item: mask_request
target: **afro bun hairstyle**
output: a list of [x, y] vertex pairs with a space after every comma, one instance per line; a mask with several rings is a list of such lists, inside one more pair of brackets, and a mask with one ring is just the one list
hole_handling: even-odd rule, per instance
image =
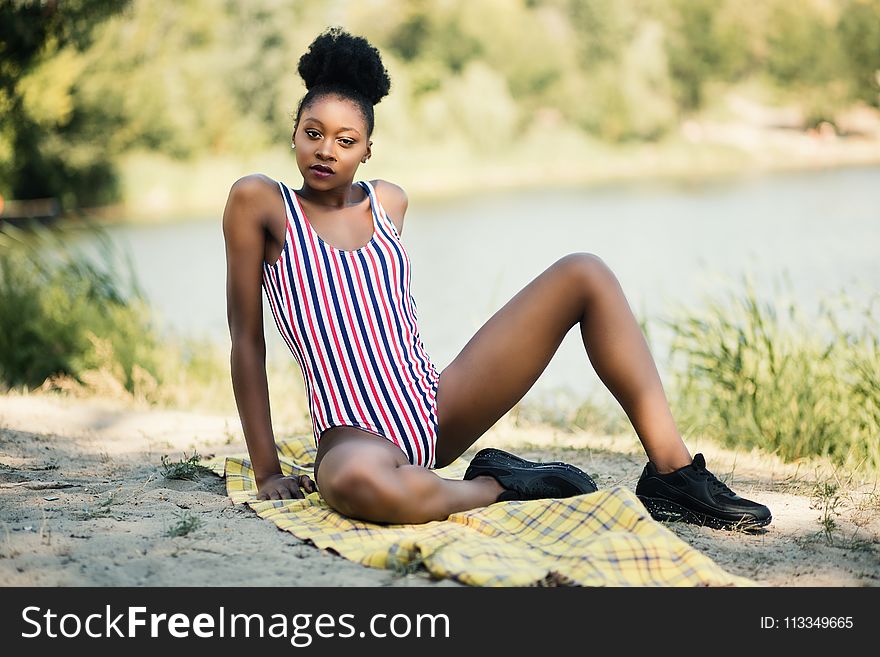
[[301, 100], [297, 109], [295, 125], [298, 125], [302, 110], [320, 97], [335, 95], [349, 99], [358, 105], [365, 118], [368, 135], [372, 133], [374, 125], [373, 106], [389, 93], [391, 82], [377, 49], [364, 38], [350, 34], [339, 27], [330, 27], [316, 37], [298, 63], [298, 71], [308, 91]]

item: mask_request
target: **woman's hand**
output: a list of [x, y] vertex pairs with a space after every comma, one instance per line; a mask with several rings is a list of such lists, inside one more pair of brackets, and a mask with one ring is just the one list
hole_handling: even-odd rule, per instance
[[276, 474], [271, 475], [258, 485], [257, 500], [303, 499], [304, 495], [300, 488], [304, 489], [307, 494], [314, 492], [318, 489], [315, 484], [308, 475], [287, 475]]

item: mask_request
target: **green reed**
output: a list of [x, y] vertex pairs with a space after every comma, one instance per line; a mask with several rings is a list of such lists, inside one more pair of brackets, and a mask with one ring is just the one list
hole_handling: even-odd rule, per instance
[[[660, 321], [673, 330], [669, 360], [674, 375], [670, 398], [676, 420], [683, 433], [697, 433], [718, 439], [732, 447], [758, 447], [778, 454], [787, 461], [810, 456], [824, 456], [841, 465], [880, 470], [880, 358], [877, 353], [880, 328], [877, 311], [880, 294], [869, 295], [868, 301], [858, 303], [842, 291], [838, 296], [819, 300], [819, 320], [806, 319], [793, 303], [760, 301], [750, 280], [744, 276], [744, 291], [727, 294], [727, 303], [712, 300], [701, 311], [680, 311], [676, 318]], [[861, 317], [859, 330], [842, 329], [840, 318], [853, 310]]]

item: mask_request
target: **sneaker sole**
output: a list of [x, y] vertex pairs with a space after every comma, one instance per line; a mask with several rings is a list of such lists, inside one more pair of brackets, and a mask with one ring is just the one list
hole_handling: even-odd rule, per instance
[[[548, 463], [531, 462], [500, 450], [490, 449], [484, 451], [472, 461], [465, 476], [469, 479], [486, 475], [494, 477], [505, 488], [510, 488], [511, 478], [519, 481], [533, 494], [532, 484], [538, 482], [546, 482], [548, 477], [554, 477], [576, 491], [564, 497], [596, 492], [598, 488], [590, 476], [574, 466], [560, 462]], [[492, 459], [490, 463], [482, 464], [484, 459]], [[538, 498], [544, 498], [549, 496], [542, 495]]]
[[563, 468], [576, 477], [584, 477], [595, 484], [595, 482], [592, 477], [575, 466], [564, 462], [559, 461], [545, 462], [541, 463], [529, 461], [513, 454], [509, 453], [493, 448], [484, 448], [479, 454], [480, 459], [487, 458], [502, 460], [510, 464], [528, 468], [539, 466], [557, 466]]
[[727, 529], [744, 530], [755, 529], [768, 525], [772, 520], [772, 516], [762, 520], [758, 520], [752, 517], [744, 516], [738, 520], [730, 520], [695, 512], [671, 501], [660, 498], [653, 498], [642, 496], [637, 496], [655, 520], [673, 522], [679, 521], [702, 526], [706, 526], [716, 529]]

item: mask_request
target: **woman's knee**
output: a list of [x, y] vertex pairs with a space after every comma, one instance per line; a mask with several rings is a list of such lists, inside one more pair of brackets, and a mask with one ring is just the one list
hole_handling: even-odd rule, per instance
[[585, 300], [608, 288], [608, 284], [617, 284], [616, 277], [608, 265], [596, 254], [584, 252], [577, 252], [566, 255], [556, 263], [569, 279], [575, 282], [579, 289], [584, 290]]
[[348, 460], [332, 470], [322, 471], [323, 479], [319, 484], [323, 496], [330, 505], [345, 515], [370, 520], [377, 520], [396, 508], [404, 501], [403, 496], [395, 485], [393, 473], [387, 471], [389, 466], [375, 463], [368, 460]]

